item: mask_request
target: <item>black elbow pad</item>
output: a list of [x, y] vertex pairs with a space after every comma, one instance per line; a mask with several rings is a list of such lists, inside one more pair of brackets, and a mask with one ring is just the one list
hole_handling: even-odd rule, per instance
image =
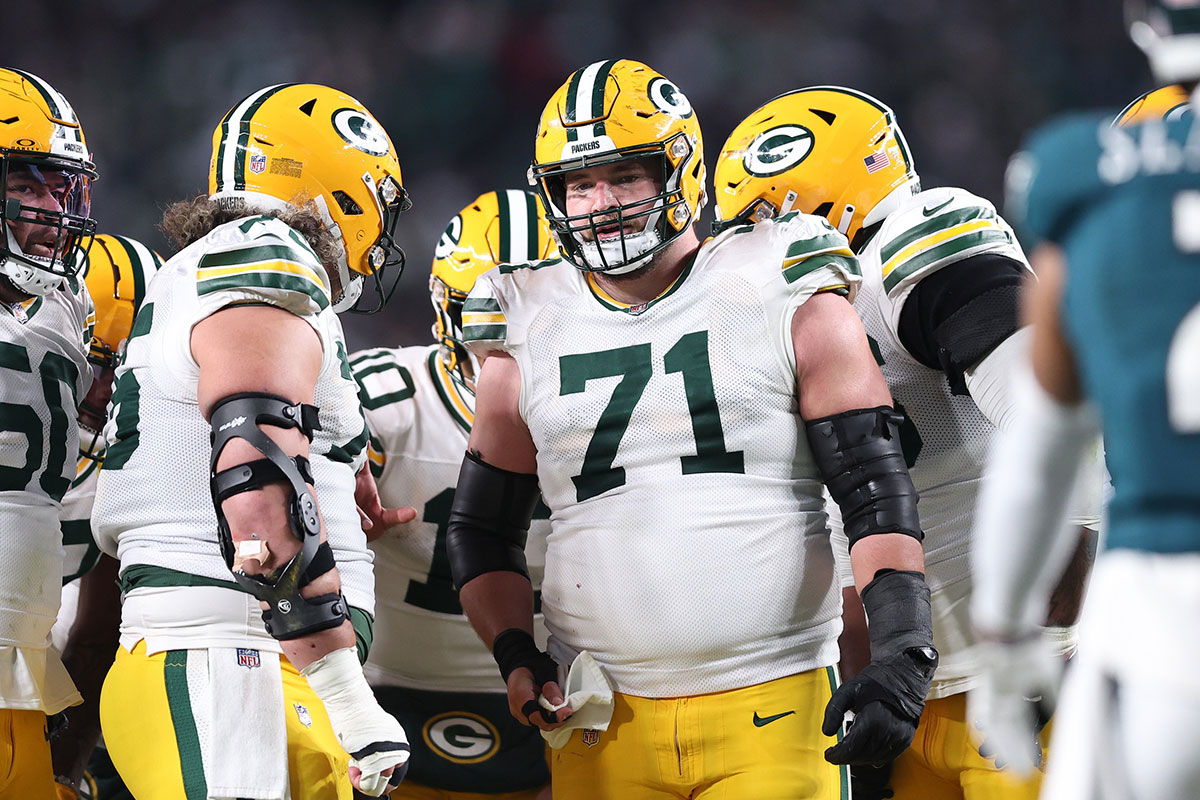
[[900, 533], [923, 539], [917, 508], [917, 494], [906, 467], [899, 435], [900, 416], [889, 406], [859, 409], [806, 422], [807, 436], [813, 456], [832, 497], [841, 509], [844, 528], [851, 547], [865, 536], [882, 533]]
[[472, 579], [488, 572], [509, 571], [529, 577], [524, 550], [535, 507], [540, 497], [536, 475], [515, 473], [489, 465], [469, 451], [462, 464], [449, 519], [447, 535], [447, 549], [454, 586], [459, 590]]

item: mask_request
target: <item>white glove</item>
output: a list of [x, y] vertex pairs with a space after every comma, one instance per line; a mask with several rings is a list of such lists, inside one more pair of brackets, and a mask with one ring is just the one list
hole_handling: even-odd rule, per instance
[[[1039, 630], [1014, 640], [982, 639], [975, 647], [976, 661], [980, 666], [980, 684], [968, 695], [968, 717], [982, 732], [981, 754], [994, 759], [998, 767], [1006, 768], [1024, 777], [1030, 776], [1041, 764], [1040, 730], [1055, 704], [1062, 671], [1062, 661], [1054, 654], [1050, 643]], [[1044, 715], [1039, 721], [1039, 703]]]
[[[343, 748], [351, 755], [350, 765], [361, 770], [359, 789], [370, 796], [380, 796], [391, 786], [399, 785], [411, 753], [405, 732], [397, 720], [381, 708], [364, 676], [354, 647], [333, 651], [301, 671], [324, 705], [334, 731]], [[380, 774], [392, 766], [396, 769], [390, 777]]]

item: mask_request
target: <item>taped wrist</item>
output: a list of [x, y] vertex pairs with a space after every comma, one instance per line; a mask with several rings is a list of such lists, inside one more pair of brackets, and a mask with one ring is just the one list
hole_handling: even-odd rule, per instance
[[816, 463], [832, 497], [842, 511], [843, 525], [850, 547], [866, 536], [883, 533], [902, 533], [922, 541], [923, 536], [917, 511], [917, 494], [906, 467], [899, 434], [899, 425], [903, 418], [888, 406], [867, 409], [858, 409], [806, 422], [807, 438]]
[[472, 452], [467, 452], [461, 467], [448, 524], [447, 548], [454, 585], [459, 590], [472, 579], [489, 572], [510, 570], [529, 578], [524, 550], [528, 531], [539, 496], [537, 476], [512, 472], [489, 465]]
[[550, 655], [538, 648], [534, 639], [527, 631], [517, 628], [512, 628], [499, 633], [493, 643], [493, 656], [496, 661], [505, 682], [513, 671], [520, 668], [529, 668], [536, 684], [540, 686], [558, 679], [556, 663]]
[[[309, 460], [301, 456], [290, 457], [262, 430], [262, 426], [299, 430], [309, 441], [320, 428], [316, 406], [292, 403], [284, 397], [264, 393], [237, 393], [221, 399], [211, 411], [212, 449], [210, 464], [210, 488], [218, 523], [218, 537], [222, 555], [239, 585], [269, 607], [262, 614], [268, 633], [280, 640], [292, 639], [338, 626], [349, 617], [346, 601], [339, 593], [302, 598], [300, 590], [314, 579], [336, 567], [330, 545], [320, 542], [320, 518], [315, 498], [309, 486], [313, 481]], [[285, 483], [291, 490], [288, 506], [289, 526], [302, 548], [286, 563], [266, 575], [251, 575], [234, 567], [236, 548], [222, 502], [239, 493], [256, 490], [273, 483]], [[225, 446], [233, 439], [242, 438], [266, 457], [217, 472], [217, 462]]]
[[861, 597], [869, 622], [869, 636], [871, 648], [871, 664], [864, 672], [876, 685], [877, 697], [863, 697], [863, 702], [878, 699], [888, 703], [914, 720], [920, 716], [938, 661], [938, 654], [933, 644], [930, 591], [920, 572], [881, 569], [862, 591]]

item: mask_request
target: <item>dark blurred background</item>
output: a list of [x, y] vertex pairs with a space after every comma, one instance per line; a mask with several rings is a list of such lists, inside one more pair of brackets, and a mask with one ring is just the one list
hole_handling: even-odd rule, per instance
[[895, 109], [925, 186], [958, 185], [1000, 203], [1005, 161], [1031, 126], [1064, 109], [1121, 106], [1153, 86], [1144, 60], [1125, 36], [1121, 0], [890, 0], [690, 2], [683, 0], [385, 2], [381, 0], [210, 0], [204, 3], [156, 0], [61, 3], [5, 1], [0, 23], [7, 65], [32, 71], [50, 82], [73, 103], [102, 176], [93, 194], [101, 231], [134, 236], [167, 256], [172, 252], [156, 225], [167, 203], [204, 191], [213, 129], [228, 108], [253, 90], [279, 82], [325, 83], [352, 94], [372, 110], [393, 137], [415, 205], [398, 229], [410, 261], [396, 297], [378, 316], [344, 319], [351, 348], [431, 342], [426, 283], [434, 245], [449, 219], [478, 194], [493, 188], [523, 187], [539, 113], [571, 71], [598, 59], [629, 58], [644, 61], [676, 82], [692, 101], [704, 130], [709, 170], [729, 130], [752, 109], [783, 91], [815, 84], [844, 84], [873, 94]]

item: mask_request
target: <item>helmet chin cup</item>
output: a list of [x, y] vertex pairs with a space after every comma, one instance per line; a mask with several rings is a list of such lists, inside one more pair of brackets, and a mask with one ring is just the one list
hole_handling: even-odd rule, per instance
[[54, 260], [25, 255], [17, 243], [12, 233], [6, 226], [9, 253], [20, 254], [23, 258], [46, 262], [46, 269], [39, 269], [19, 261], [9, 256], [0, 256], [0, 271], [18, 291], [35, 296], [45, 296], [62, 287], [65, 281], [65, 276], [51, 271]]
[[661, 239], [656, 226], [652, 226], [648, 218], [646, 229], [636, 234], [622, 235], [617, 238], [601, 242], [580, 242], [581, 255], [592, 271], [612, 275], [628, 274], [646, 265], [653, 256], [655, 250]]

